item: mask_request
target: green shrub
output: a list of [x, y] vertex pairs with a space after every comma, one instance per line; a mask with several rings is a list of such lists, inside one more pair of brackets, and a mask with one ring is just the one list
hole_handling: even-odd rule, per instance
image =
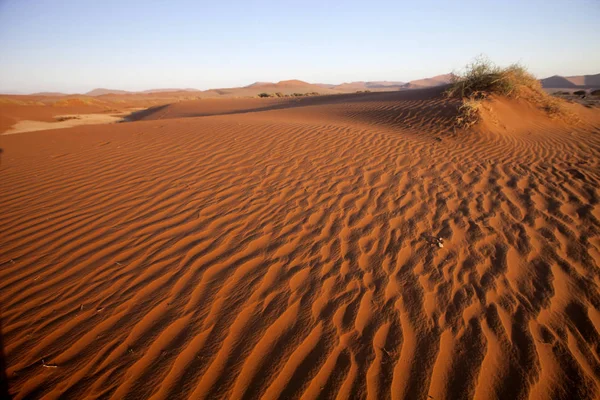
[[258, 97], [262, 98], [273, 97], [270, 94], [266, 93], [261, 93], [257, 95], [259, 96]]

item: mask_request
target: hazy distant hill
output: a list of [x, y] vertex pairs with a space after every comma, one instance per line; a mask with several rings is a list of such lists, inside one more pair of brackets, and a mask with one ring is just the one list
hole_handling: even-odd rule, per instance
[[140, 91], [130, 91], [114, 89], [97, 88], [85, 93], [85, 95], [97, 97], [98, 96], [111, 95], [134, 94], [145, 94], [169, 92], [173, 92], [198, 91], [197, 89], [189, 88], [181, 89], [177, 88], [152, 89]]
[[267, 82], [256, 82], [250, 85], [241, 88], [221, 89], [213, 89], [219, 91], [223, 94], [252, 95], [256, 95], [260, 93], [275, 93], [279, 92], [283, 94], [304, 93], [316, 92], [322, 94], [331, 94], [340, 93], [339, 91], [326, 87], [322, 85], [314, 84], [299, 80], [286, 80], [275, 83]]
[[127, 91], [123, 90], [111, 89], [99, 88], [97, 88], [85, 93], [85, 95], [92, 96], [99, 96], [109, 94], [130, 94], [134, 92], [132, 92]]
[[566, 88], [579, 89], [600, 88], [600, 74], [596, 74], [594, 75], [589, 75], [569, 76], [565, 77], [558, 75], [556, 75], [540, 80], [544, 88]]
[[404, 84], [404, 82], [394, 81], [358, 81], [354, 82], [344, 83], [337, 85], [330, 85], [320, 84], [320, 86], [326, 87], [337, 90], [345, 92], [354, 91], [362, 91], [369, 90], [373, 91], [382, 90], [400, 90]]
[[181, 89], [179, 88], [166, 88], [162, 89], [155, 89], [145, 90], [137, 93], [154, 93], [173, 92], [178, 92], [187, 91], [192, 92], [199, 91], [198, 89], [190, 88]]
[[445, 85], [450, 83], [453, 75], [452, 73], [448, 73], [450, 74], [445, 74], [423, 79], [415, 80], [408, 82], [404, 87], [408, 89], [412, 89], [432, 87]]
[[[97, 88], [86, 93], [84, 95], [95, 97], [110, 95], [144, 95], [181, 92], [184, 97], [186, 92], [190, 92], [192, 96], [203, 97], [252, 97], [264, 92], [272, 94], [279, 92], [286, 95], [297, 93], [308, 93], [315, 92], [321, 94], [352, 93], [358, 91], [392, 91], [425, 88], [445, 85], [451, 82], [453, 74], [449, 73], [428, 78], [411, 81], [407, 83], [396, 81], [360, 81], [337, 84], [329, 84], [323, 83], [313, 84], [299, 80], [286, 80], [275, 83], [271, 82], [256, 82], [243, 87], [210, 89], [202, 91], [191, 88], [180, 89], [176, 88], [152, 89], [137, 92], [115, 89]], [[544, 88], [567, 89], [581, 89], [600, 88], [600, 73], [595, 75], [565, 76], [556, 75], [540, 80]], [[53, 92], [40, 92], [33, 95], [40, 96], [67, 96], [63, 93]]]
[[245, 86], [247, 88], [258, 87], [266, 85], [270, 85], [274, 83], [271, 82], [255, 82], [249, 85]]
[[67, 96], [68, 94], [57, 92], [40, 92], [31, 94], [33, 96], [51, 96], [55, 97], [62, 96]]

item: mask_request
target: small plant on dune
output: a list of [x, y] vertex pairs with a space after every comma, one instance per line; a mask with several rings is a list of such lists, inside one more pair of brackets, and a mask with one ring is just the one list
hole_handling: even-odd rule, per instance
[[465, 98], [462, 103], [458, 110], [459, 114], [456, 120], [456, 122], [459, 127], [468, 128], [480, 121], [481, 112], [483, 105], [482, 101], [480, 99], [470, 98]]
[[78, 119], [82, 118], [78, 116], [70, 116], [66, 115], [68, 116], [58, 116], [54, 117], [57, 122], [61, 122], [69, 120]]
[[464, 73], [454, 73], [452, 77], [451, 86], [445, 93], [450, 97], [459, 97], [463, 103], [459, 108], [458, 125], [468, 127], [473, 125], [480, 120], [482, 107], [480, 103], [492, 95], [496, 95], [511, 98], [523, 98], [535, 104], [550, 115], [560, 114], [562, 111], [559, 100], [547, 94], [542, 88], [541, 84], [523, 65], [513, 64], [507, 67], [499, 67], [484, 56], [480, 56], [466, 66]]
[[598, 90], [594, 90], [590, 92], [591, 95], [596, 96], [600, 96], [600, 89], [596, 89]]
[[465, 98], [475, 97], [476, 98], [484, 98], [490, 95], [495, 94], [510, 97], [519, 97], [525, 91], [543, 92], [540, 82], [532, 75], [528, 72], [526, 68], [518, 64], [513, 64], [504, 68], [498, 66], [484, 56], [480, 56], [466, 66], [464, 73], [454, 73], [452, 76], [451, 86], [447, 92], [449, 96]]
[[257, 97], [264, 98], [273, 97], [270, 94], [266, 93], [261, 93], [257, 95], [259, 96]]
[[583, 96], [581, 95], [586, 95], [586, 91], [584, 90], [578, 90], [573, 92], [574, 95]]

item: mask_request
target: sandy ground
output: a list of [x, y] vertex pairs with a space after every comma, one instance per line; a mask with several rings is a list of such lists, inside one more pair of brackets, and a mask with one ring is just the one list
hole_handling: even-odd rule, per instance
[[600, 397], [600, 110], [571, 105], [582, 121], [577, 126], [549, 119], [525, 104], [497, 101], [481, 126], [469, 132], [455, 131], [452, 124], [457, 105], [432, 90], [421, 91], [324, 97], [263, 107], [234, 100], [209, 107], [203, 100], [183, 102], [144, 113], [140, 121], [1, 136], [0, 195], [0, 297], [3, 339], [10, 389], [16, 398], [91, 398], [214, 399], [218, 398], [519, 399], [591, 399]]
[[46, 130], [59, 129], [83, 125], [107, 124], [125, 121], [126, 116], [130, 115], [134, 110], [124, 112], [109, 114], [77, 114], [57, 115], [54, 122], [50, 122], [30, 120], [23, 120], [19, 121], [8, 130], [3, 133], [5, 135], [27, 132]]

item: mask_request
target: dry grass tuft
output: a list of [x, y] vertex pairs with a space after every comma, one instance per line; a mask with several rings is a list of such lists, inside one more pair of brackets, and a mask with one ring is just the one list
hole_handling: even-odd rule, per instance
[[481, 110], [483, 106], [482, 100], [473, 98], [464, 98], [462, 105], [458, 108], [459, 114], [456, 120], [457, 125], [462, 128], [468, 128], [474, 125], [480, 121], [481, 115]]
[[507, 67], [499, 67], [487, 58], [480, 55], [467, 65], [463, 73], [454, 73], [451, 86], [445, 93], [450, 97], [460, 97], [464, 103], [459, 107], [459, 115], [457, 119], [457, 125], [465, 127], [469, 127], [477, 123], [481, 117], [482, 101], [493, 95], [497, 95], [512, 98], [522, 98], [526, 99], [551, 116], [556, 116], [564, 113], [559, 100], [549, 95], [542, 89], [541, 83], [523, 66], [518, 64], [513, 64]]

